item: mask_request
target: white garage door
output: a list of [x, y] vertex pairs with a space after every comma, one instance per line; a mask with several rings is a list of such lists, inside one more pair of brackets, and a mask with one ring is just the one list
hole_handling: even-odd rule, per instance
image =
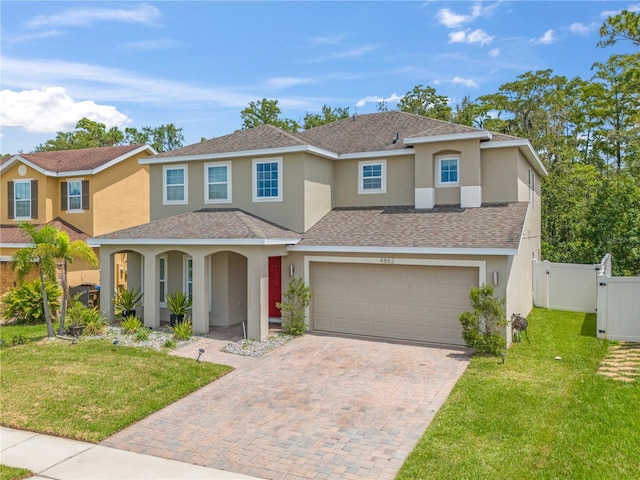
[[460, 345], [464, 345], [461, 335], [461, 328], [458, 317], [461, 312], [471, 308], [468, 298], [470, 287], [478, 285], [478, 269], [469, 267], [454, 267], [329, 263], [311, 262], [312, 314], [312, 328], [317, 331], [336, 332], [390, 338], [415, 340]]

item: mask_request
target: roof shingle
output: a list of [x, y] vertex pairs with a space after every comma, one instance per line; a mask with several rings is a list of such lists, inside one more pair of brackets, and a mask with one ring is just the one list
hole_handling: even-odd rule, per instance
[[119, 240], [135, 240], [139, 239], [148, 240], [152, 244], [154, 240], [196, 240], [219, 239], [299, 239], [300, 235], [235, 208], [227, 209], [203, 209], [156, 220], [146, 224], [109, 233], [93, 238], [99, 241], [100, 239]]
[[87, 170], [91, 170], [99, 167], [111, 161], [145, 146], [134, 144], [133, 145], [89, 148], [69, 150], [39, 152], [35, 153], [23, 154], [17, 155], [43, 169], [57, 173]]
[[[28, 244], [30, 241], [15, 224], [9, 225], [0, 225], [0, 243], [5, 244]], [[84, 241], [90, 236], [70, 224], [59, 218], [57, 218], [46, 224], [53, 226], [59, 230], [67, 233], [71, 241], [78, 240]], [[41, 226], [41, 223], [36, 226]]]
[[473, 249], [517, 249], [519, 246], [528, 204], [523, 203], [486, 204], [481, 207], [464, 209], [452, 206], [437, 206], [430, 210], [417, 210], [412, 206], [335, 208], [324, 217], [307, 232], [297, 246], [376, 247], [444, 248]]

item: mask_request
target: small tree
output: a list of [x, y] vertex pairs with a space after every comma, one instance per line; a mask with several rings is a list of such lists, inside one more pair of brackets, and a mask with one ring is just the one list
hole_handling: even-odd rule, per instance
[[293, 277], [290, 281], [284, 296], [285, 302], [277, 302], [276, 306], [281, 310], [282, 316], [282, 328], [285, 333], [293, 335], [301, 335], [305, 333], [307, 329], [305, 321], [305, 310], [310, 304], [312, 294], [308, 285], [306, 285], [302, 279]]
[[505, 339], [500, 330], [508, 324], [505, 315], [504, 299], [499, 299], [494, 296], [494, 288], [488, 284], [470, 289], [469, 298], [473, 308], [473, 312], [464, 311], [459, 317], [463, 330], [463, 338], [467, 346], [473, 349], [477, 352], [498, 355], [506, 346]]

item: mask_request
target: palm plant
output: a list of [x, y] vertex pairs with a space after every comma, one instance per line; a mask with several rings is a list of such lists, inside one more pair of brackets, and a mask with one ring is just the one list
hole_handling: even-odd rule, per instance
[[86, 244], [86, 242], [78, 240], [70, 241], [68, 234], [62, 231], [58, 231], [56, 242], [57, 249], [56, 253], [56, 257], [62, 261], [62, 271], [61, 278], [63, 297], [60, 319], [59, 334], [63, 334], [67, 306], [69, 301], [69, 295], [67, 279], [67, 263], [72, 263], [75, 258], [86, 260], [92, 267], [98, 267], [98, 259], [93, 249]]
[[83, 241], [71, 241], [66, 233], [59, 230], [51, 225], [45, 225], [39, 228], [27, 222], [18, 224], [19, 229], [28, 236], [33, 244], [16, 251], [12, 257], [11, 267], [17, 274], [20, 284], [35, 265], [38, 267], [42, 288], [44, 314], [47, 327], [47, 334], [50, 338], [55, 335], [45, 284], [46, 280], [55, 281], [56, 267], [56, 261], [61, 260], [62, 271], [61, 278], [63, 299], [61, 309], [59, 334], [64, 334], [64, 322], [68, 301], [67, 270], [67, 263], [76, 258], [81, 258], [88, 261], [91, 266], [97, 266], [98, 260], [93, 250]]
[[113, 302], [116, 313], [124, 318], [135, 314], [135, 309], [142, 304], [143, 293], [140, 288], [135, 288], [131, 287], [131, 288], [117, 290], [114, 296]]
[[50, 225], [43, 226], [39, 229], [31, 223], [20, 223], [19, 226], [20, 231], [29, 236], [33, 244], [18, 250], [13, 254], [11, 262], [11, 268], [16, 272], [19, 283], [23, 283], [24, 279], [33, 268], [37, 265], [42, 292], [44, 316], [47, 328], [47, 336], [51, 337], [55, 335], [49, 304], [48, 293], [46, 287], [46, 280], [55, 281], [56, 263], [57, 254], [56, 239], [59, 233], [58, 229]]

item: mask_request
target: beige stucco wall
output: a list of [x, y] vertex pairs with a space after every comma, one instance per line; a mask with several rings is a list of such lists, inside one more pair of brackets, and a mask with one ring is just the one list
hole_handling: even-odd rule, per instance
[[[204, 192], [205, 164], [214, 160], [193, 161], [174, 165], [187, 165], [188, 191], [188, 203], [167, 205], [163, 205], [163, 165], [152, 165], [150, 170], [151, 192], [151, 219], [155, 220], [204, 208], [238, 208], [296, 232], [305, 231], [303, 194], [305, 161], [303, 152], [279, 156], [258, 156], [251, 158], [237, 158], [225, 160], [232, 162], [231, 174], [232, 184], [232, 203], [204, 203]], [[253, 201], [253, 185], [252, 176], [253, 160], [264, 160], [273, 158], [282, 158], [282, 201]]]
[[518, 163], [521, 156], [516, 146], [511, 148], [490, 149], [482, 150], [482, 197], [483, 203], [511, 202], [518, 202]]
[[333, 197], [334, 207], [346, 207], [408, 205], [414, 205], [414, 160], [412, 155], [386, 157], [386, 193], [376, 193], [358, 194], [358, 187], [359, 174], [358, 169], [359, 162], [370, 160], [382, 160], [382, 158], [366, 158], [335, 161], [334, 172], [334, 193]]
[[305, 155], [304, 172], [304, 232], [309, 229], [331, 210], [332, 206], [332, 202], [334, 162], [331, 160], [307, 154]]

